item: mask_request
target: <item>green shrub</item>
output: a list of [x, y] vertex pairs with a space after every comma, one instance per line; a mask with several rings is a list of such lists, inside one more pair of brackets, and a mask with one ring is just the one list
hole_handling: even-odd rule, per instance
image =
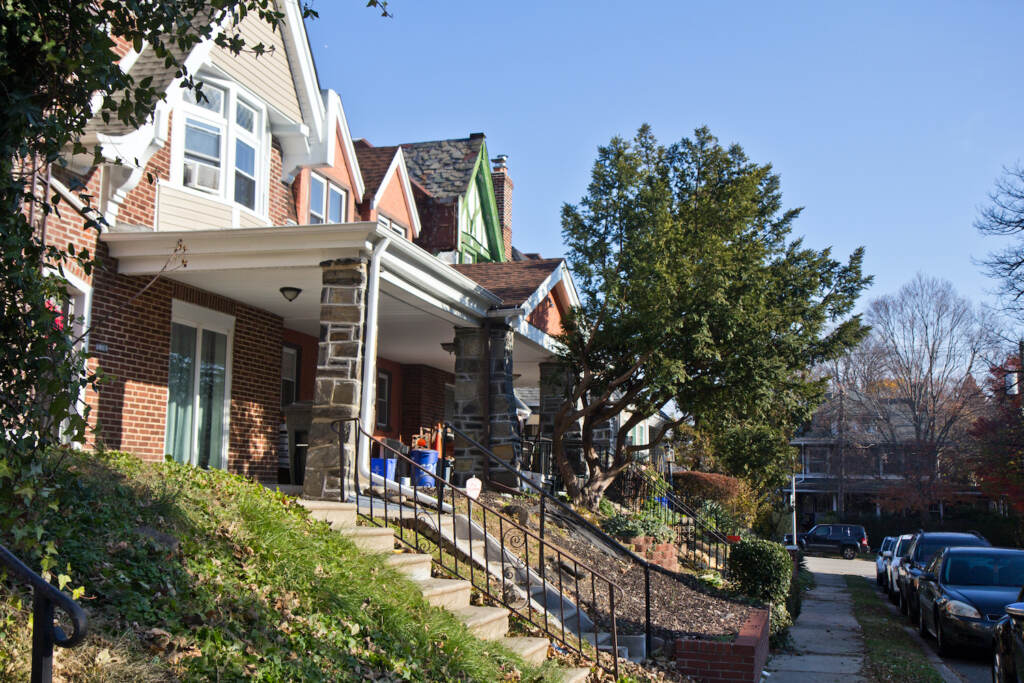
[[601, 526], [611, 536], [622, 539], [627, 539], [639, 536], [650, 536], [661, 542], [667, 542], [675, 539], [675, 531], [660, 519], [648, 514], [629, 515], [618, 513], [602, 521]]
[[741, 540], [733, 546], [730, 554], [729, 565], [731, 579], [739, 591], [751, 598], [766, 603], [784, 604], [791, 585], [793, 564], [790, 555], [783, 545], [767, 540], [753, 538]]

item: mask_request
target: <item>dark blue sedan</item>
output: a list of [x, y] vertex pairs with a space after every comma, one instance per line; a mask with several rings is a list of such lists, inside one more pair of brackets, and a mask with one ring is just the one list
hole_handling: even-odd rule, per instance
[[919, 626], [922, 635], [934, 634], [940, 654], [947, 654], [954, 648], [960, 646], [987, 653], [993, 649], [993, 626], [1006, 615], [1005, 606], [1015, 601], [1024, 583], [1024, 550], [986, 547], [950, 547], [938, 554], [919, 576], [918, 596]]

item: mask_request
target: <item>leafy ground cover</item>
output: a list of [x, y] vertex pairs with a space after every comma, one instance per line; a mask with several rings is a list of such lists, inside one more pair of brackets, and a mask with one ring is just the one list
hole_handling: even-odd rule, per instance
[[[550, 665], [541, 669], [528, 667], [497, 643], [475, 640], [451, 614], [427, 605], [414, 585], [383, 564], [383, 558], [360, 553], [349, 541], [310, 517], [294, 500], [223, 472], [205, 471], [169, 463], [146, 464], [127, 454], [69, 453], [55, 474], [54, 487], [61, 514], [46, 521], [72, 588], [79, 587], [90, 618], [90, 636], [82, 647], [56, 653], [56, 674], [62, 679], [89, 681], [250, 680], [402, 680], [425, 681], [472, 680], [549, 680], [555, 675]], [[0, 680], [27, 680], [30, 599], [21, 587], [0, 580]]]
[[929, 662], [925, 654], [913, 637], [893, 616], [869, 581], [860, 576], [846, 576], [845, 580], [853, 601], [853, 612], [861, 627], [866, 651], [865, 662], [862, 674], [874, 681], [917, 683], [941, 683], [942, 678]]

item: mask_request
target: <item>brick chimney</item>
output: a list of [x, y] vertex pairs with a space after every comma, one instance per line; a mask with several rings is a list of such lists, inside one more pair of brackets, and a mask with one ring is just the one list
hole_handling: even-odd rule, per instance
[[493, 166], [492, 179], [504, 246], [505, 261], [512, 261], [511, 220], [511, 200], [513, 184], [508, 174], [507, 161], [508, 156], [502, 154], [491, 160]]

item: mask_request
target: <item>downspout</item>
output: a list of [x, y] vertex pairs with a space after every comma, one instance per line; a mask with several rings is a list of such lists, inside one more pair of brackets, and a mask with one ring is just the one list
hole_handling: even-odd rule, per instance
[[[365, 336], [364, 355], [362, 369], [361, 398], [359, 420], [364, 432], [371, 433], [372, 407], [375, 403], [374, 392], [376, 385], [376, 366], [378, 323], [378, 310], [380, 279], [380, 265], [383, 254], [390, 242], [390, 238], [386, 236], [376, 243], [370, 256], [366, 297]], [[360, 432], [357, 436], [357, 470], [360, 480], [365, 479], [371, 481], [370, 475], [369, 438]]]

